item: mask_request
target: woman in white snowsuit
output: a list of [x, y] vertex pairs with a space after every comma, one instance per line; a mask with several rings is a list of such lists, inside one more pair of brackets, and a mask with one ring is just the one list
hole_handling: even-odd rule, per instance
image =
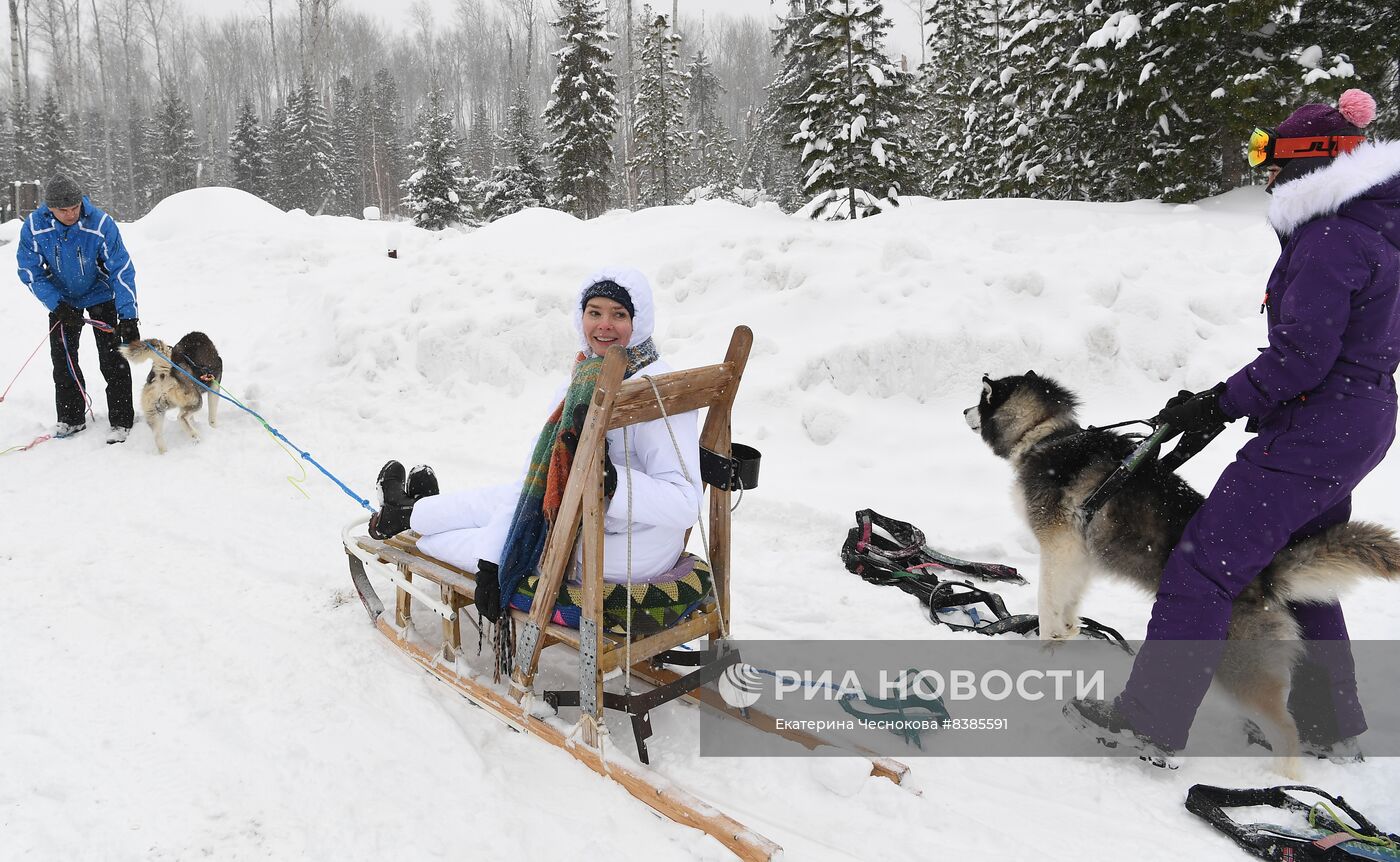
[[[664, 419], [607, 431], [609, 464], [604, 492], [610, 492], [605, 517], [604, 580], [624, 583], [628, 578], [628, 505], [631, 498], [631, 580], [641, 583], [672, 570], [683, 551], [686, 531], [696, 523], [702, 494], [700, 474], [697, 411], [670, 416], [670, 432]], [[476, 574], [482, 561], [499, 563], [524, 478], [515, 482], [436, 495], [436, 482], [429, 469], [417, 468], [405, 478], [402, 466], [390, 461], [379, 476], [385, 506], [371, 525], [371, 533], [384, 537], [409, 528], [421, 534], [417, 547], [421, 552]], [[641, 365], [629, 376], [660, 375], [673, 370], [649, 344], [655, 327], [655, 309], [651, 288], [642, 272], [627, 268], [609, 268], [591, 275], [581, 286], [572, 313], [585, 356], [601, 356], [612, 344], [624, 344]], [[395, 484], [407, 482], [405, 505], [394, 507]], [[550, 405], [561, 403], [563, 386]]]

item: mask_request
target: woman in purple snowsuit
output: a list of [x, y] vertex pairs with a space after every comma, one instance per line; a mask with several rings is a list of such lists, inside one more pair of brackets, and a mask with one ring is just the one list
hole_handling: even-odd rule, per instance
[[[1277, 129], [1256, 131], [1252, 162], [1270, 165], [1270, 221], [1282, 241], [1282, 252], [1267, 282], [1268, 344], [1254, 361], [1209, 391], [1172, 399], [1156, 419], [1184, 432], [1200, 432], [1246, 417], [1258, 435], [1242, 448], [1191, 521], [1166, 563], [1144, 645], [1125, 689], [1116, 702], [1074, 702], [1082, 717], [1142, 750], [1180, 751], [1213, 675], [1220, 651], [1212, 645], [1172, 646], [1163, 641], [1224, 642], [1233, 601], [1288, 543], [1349, 519], [1352, 491], [1382, 460], [1396, 435], [1397, 404], [1394, 377], [1400, 358], [1400, 142], [1366, 141], [1362, 129], [1375, 117], [1375, 102], [1361, 90], [1348, 90], [1337, 107], [1310, 103], [1293, 112]], [[1347, 631], [1340, 604], [1290, 605], [1310, 650], [1295, 674], [1290, 706], [1306, 750], [1333, 757], [1359, 752], [1354, 738], [1367, 728], [1357, 697]]]

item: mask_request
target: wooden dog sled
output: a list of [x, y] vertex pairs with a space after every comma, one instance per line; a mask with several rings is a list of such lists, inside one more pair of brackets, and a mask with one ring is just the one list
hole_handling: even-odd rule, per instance
[[[458, 660], [462, 653], [460, 613], [474, 601], [476, 576], [417, 552], [415, 534], [402, 534], [384, 543], [354, 532], [367, 518], [348, 525], [342, 534], [355, 587], [377, 629], [422, 667], [509, 726], [560, 747], [593, 770], [613, 780], [663, 816], [706, 832], [744, 860], [772, 860], [782, 848], [647, 768], [645, 741], [651, 734], [649, 710], [685, 696], [767, 732], [776, 733], [810, 747], [823, 743], [804, 733], [779, 728], [773, 718], [756, 711], [731, 709], [712, 689], [702, 688], [740, 658], [726, 643], [730, 605], [730, 480], [705, 475], [709, 496], [707, 539], [714, 594], [679, 624], [633, 639], [605, 632], [603, 624], [604, 432], [701, 408], [709, 408], [699, 444], [727, 460], [731, 451], [731, 409], [753, 340], [749, 328], [736, 327], [723, 363], [644, 379], [624, 380], [625, 352], [616, 346], [606, 356], [563, 496], [561, 509], [544, 551], [534, 602], [529, 613], [511, 609], [518, 640], [508, 691], [492, 684], [490, 673], [473, 674]], [[563, 644], [578, 653], [578, 689], [537, 693], [534, 686], [542, 649]], [[579, 629], [552, 624], [556, 599], [578, 539], [582, 545], [582, 596]], [[641, 764], [608, 747], [604, 708], [629, 714]], [[441, 618], [441, 643], [425, 645], [411, 624], [415, 600]], [[653, 688], [640, 694], [604, 692], [604, 677], [628, 670]], [[901, 783], [908, 767], [889, 758], [871, 757], [872, 773]], [[396, 586], [393, 610], [389, 613], [368, 580], [368, 570], [384, 576]], [[555, 709], [577, 706], [581, 715], [572, 729], [540, 707], [540, 699]], [[708, 651], [678, 650], [683, 644], [706, 638]], [[664, 665], [690, 665], [698, 668], [683, 675]]]

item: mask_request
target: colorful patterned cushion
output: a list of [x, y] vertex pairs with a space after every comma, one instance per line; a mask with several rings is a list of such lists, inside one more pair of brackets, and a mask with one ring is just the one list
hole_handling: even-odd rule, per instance
[[[631, 613], [633, 637], [652, 634], [677, 624], [697, 608], [711, 595], [712, 579], [709, 565], [693, 555], [683, 553], [676, 566], [663, 577], [644, 584], [633, 583], [630, 600], [626, 583], [606, 583], [603, 601], [603, 628], [607, 634], [624, 635], [627, 630], [627, 615]], [[571, 628], [578, 628], [583, 597], [583, 586], [565, 581], [558, 593], [552, 622]], [[522, 580], [518, 591], [511, 601], [511, 606], [524, 611], [530, 610], [539, 580], [538, 573]]]

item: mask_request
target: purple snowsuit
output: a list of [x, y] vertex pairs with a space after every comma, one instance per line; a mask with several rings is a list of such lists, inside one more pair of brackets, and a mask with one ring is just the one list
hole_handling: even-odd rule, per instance
[[[1192, 520], [1166, 563], [1144, 645], [1117, 705], [1133, 728], [1166, 748], [1181, 750], [1222, 650], [1234, 600], [1289, 542], [1350, 518], [1351, 492], [1382, 460], [1396, 435], [1397, 404], [1394, 377], [1400, 358], [1400, 143], [1368, 143], [1325, 168], [1277, 187], [1268, 214], [1284, 246], [1267, 285], [1268, 342], [1258, 358], [1229, 378], [1219, 404], [1231, 418], [1248, 417], [1259, 433], [1240, 450]], [[1365, 731], [1340, 604], [1291, 605], [1309, 650], [1295, 675], [1290, 707], [1304, 740], [1326, 745]], [[1183, 649], [1160, 641], [1213, 641]]]

